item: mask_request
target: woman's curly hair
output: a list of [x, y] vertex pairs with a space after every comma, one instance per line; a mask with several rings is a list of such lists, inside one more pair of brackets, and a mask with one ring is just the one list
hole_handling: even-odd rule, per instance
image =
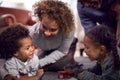
[[41, 22], [42, 18], [42, 15], [46, 14], [47, 15], [49, 19], [54, 20], [55, 20], [58, 25], [61, 29], [64, 35], [65, 34], [69, 34], [74, 28], [74, 21], [72, 13], [65, 3], [61, 2], [62, 1], [52, 0], [44, 0], [40, 1], [34, 4], [33, 7], [35, 16], [37, 16]]
[[1, 58], [5, 59], [9, 59], [9, 58], [13, 57], [17, 50], [18, 51], [20, 49], [21, 45], [19, 42], [19, 40], [24, 39], [22, 38], [30, 37], [29, 34], [28, 28], [27, 30], [23, 25], [19, 24], [16, 24], [12, 25], [12, 26], [5, 29], [0, 35], [0, 54]]

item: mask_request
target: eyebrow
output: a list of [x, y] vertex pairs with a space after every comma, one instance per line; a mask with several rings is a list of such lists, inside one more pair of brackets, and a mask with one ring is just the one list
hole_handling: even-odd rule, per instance
[[43, 28], [51, 30], [57, 30], [58, 28], [59, 27], [55, 28], [49, 28], [43, 24], [42, 23]]

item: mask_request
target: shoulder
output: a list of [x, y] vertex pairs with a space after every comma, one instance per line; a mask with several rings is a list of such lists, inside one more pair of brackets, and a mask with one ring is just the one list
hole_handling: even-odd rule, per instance
[[2, 67], [6, 61], [5, 59], [0, 59], [0, 67], [1, 69], [1, 65]]
[[[68, 33], [70, 34], [65, 35], [64, 38], [71, 38], [72, 37], [73, 39], [75, 32], [75, 28], [73, 29]], [[63, 35], [64, 35], [64, 34], [63, 33]]]
[[18, 60], [14, 57], [12, 57], [12, 58], [6, 61], [5, 65], [6, 65], [10, 66], [11, 64], [11, 66], [16, 64], [16, 60]]
[[29, 26], [28, 29], [30, 33], [30, 35], [34, 34], [35, 33], [39, 33], [40, 22], [38, 22], [32, 26]]

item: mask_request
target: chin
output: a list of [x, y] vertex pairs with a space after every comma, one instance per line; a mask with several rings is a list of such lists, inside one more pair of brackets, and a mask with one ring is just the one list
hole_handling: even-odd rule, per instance
[[43, 37], [46, 39], [50, 39], [50, 37]]
[[29, 56], [29, 59], [32, 59], [33, 58], [33, 54], [32, 56]]
[[49, 39], [53, 36], [46, 37], [48, 36], [44, 36], [45, 39]]

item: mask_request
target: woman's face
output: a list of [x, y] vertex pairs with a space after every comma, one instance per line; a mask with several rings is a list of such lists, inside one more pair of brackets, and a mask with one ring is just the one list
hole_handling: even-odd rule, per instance
[[83, 40], [85, 47], [84, 52], [85, 50], [85, 52], [93, 62], [93, 60], [98, 60], [100, 58], [101, 54], [101, 47], [99, 46], [96, 47], [94, 44], [95, 43], [92, 43], [91, 39], [89, 37], [85, 36], [84, 38], [84, 42]]
[[60, 28], [59, 27], [55, 21], [50, 19], [46, 16], [43, 16], [42, 19], [40, 27], [40, 31], [43, 33], [43, 37], [47, 39], [48, 39], [58, 34]]

